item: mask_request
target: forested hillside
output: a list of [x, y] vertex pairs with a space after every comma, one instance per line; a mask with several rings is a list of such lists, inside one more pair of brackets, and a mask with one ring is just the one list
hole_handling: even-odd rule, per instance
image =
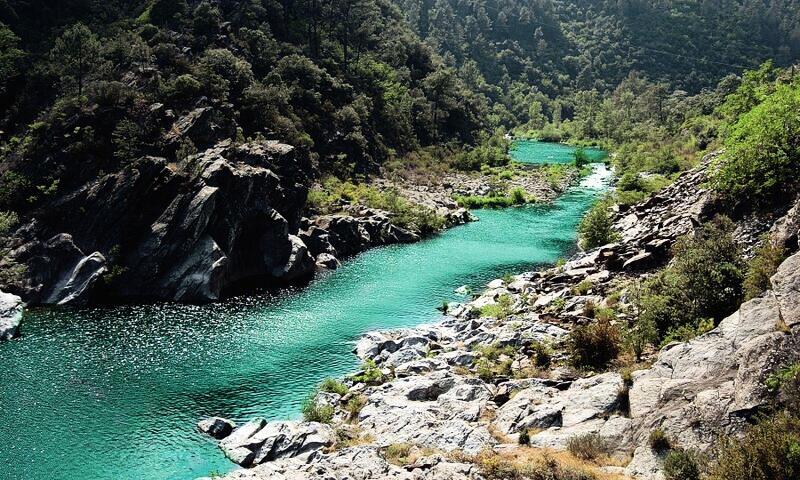
[[[714, 85], [727, 74], [754, 68], [767, 59], [774, 59], [778, 65], [787, 65], [800, 56], [800, 6], [796, 1], [728, 0], [695, 1], [609, 0], [570, 1], [558, 0], [521, 1], [517, 0], [466, 1], [462, 0], [398, 0], [418, 33], [438, 50], [471, 84], [502, 104], [493, 110], [497, 120], [507, 123], [523, 124], [543, 113], [549, 119], [571, 118], [573, 111], [571, 96], [577, 92], [595, 90], [601, 93], [612, 90], [634, 69], [652, 81], [693, 93]], [[541, 103], [531, 111], [533, 102]]]
[[[794, 1], [624, 2], [517, 1], [315, 0], [300, 1], [72, 0], [61, 2], [3, 0], [0, 4], [0, 209], [24, 214], [104, 173], [114, 172], [146, 154], [179, 161], [222, 140], [272, 139], [291, 144], [312, 161], [314, 174], [345, 177], [374, 172], [389, 159], [401, 167], [410, 154], [428, 146], [449, 146], [426, 155], [427, 163], [485, 141], [499, 126], [553, 140], [600, 141], [620, 151], [620, 164], [634, 165], [634, 170], [667, 176], [693, 163], [693, 152], [702, 150], [716, 137], [717, 122], [703, 121], [739, 83], [734, 75], [769, 58], [779, 65], [792, 63], [800, 54], [800, 7]], [[456, 161], [458, 167], [471, 169], [495, 162], [503, 147], [496, 140]]]

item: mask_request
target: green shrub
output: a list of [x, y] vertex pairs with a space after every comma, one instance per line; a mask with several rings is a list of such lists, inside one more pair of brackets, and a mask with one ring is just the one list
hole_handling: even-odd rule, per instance
[[769, 376], [766, 381], [766, 386], [772, 391], [778, 393], [778, 399], [783, 406], [789, 411], [794, 412], [800, 411], [800, 363], [795, 363]]
[[10, 232], [12, 228], [16, 226], [19, 220], [18, 216], [15, 212], [11, 211], [0, 211], [0, 237]]
[[518, 187], [511, 190], [509, 196], [513, 205], [524, 205], [527, 201], [527, 196], [526, 191]]
[[786, 256], [785, 248], [773, 245], [770, 241], [769, 237], [765, 236], [762, 240], [761, 246], [755, 251], [755, 255], [748, 263], [743, 287], [746, 300], [754, 298], [770, 288], [770, 278], [776, 273], [779, 266]]
[[768, 206], [794, 192], [798, 185], [797, 173], [800, 168], [800, 114], [800, 84], [790, 85], [781, 85], [761, 103], [740, 117], [732, 127], [725, 142], [726, 150], [716, 163], [711, 176], [711, 183], [714, 188], [733, 201], [759, 207]]
[[513, 311], [513, 300], [511, 296], [506, 294], [500, 296], [494, 304], [489, 304], [481, 307], [479, 311], [480, 317], [492, 317], [501, 320], [506, 319]]
[[585, 295], [590, 292], [593, 286], [592, 281], [588, 279], [584, 279], [578, 284], [572, 288], [572, 293], [576, 295]]
[[551, 365], [552, 361], [552, 350], [549, 346], [542, 342], [534, 341], [530, 346], [530, 348], [533, 352], [532, 359], [535, 365], [542, 368], [547, 368]]
[[367, 404], [368, 400], [366, 396], [359, 394], [350, 398], [346, 404], [345, 408], [349, 415], [349, 418], [352, 420], [356, 419], [363, 407]]
[[671, 447], [671, 442], [664, 430], [660, 428], [656, 428], [655, 430], [651, 431], [648, 437], [648, 443], [651, 448], [652, 449], [657, 452], [663, 452], [669, 450]]
[[800, 419], [786, 414], [779, 414], [773, 417], [765, 419], [758, 424], [749, 428], [742, 438], [731, 436], [721, 438], [716, 450], [716, 459], [707, 475], [707, 480], [796, 480], [800, 475]]
[[367, 360], [361, 365], [362, 372], [358, 375], [353, 376], [352, 380], [357, 383], [364, 383], [368, 385], [379, 385], [383, 383], [387, 380], [383, 373], [373, 360]]
[[335, 393], [341, 396], [347, 395], [348, 391], [348, 387], [341, 382], [335, 379], [331, 378], [326, 378], [321, 384], [319, 388], [321, 392], [331, 393]]
[[602, 368], [617, 357], [620, 351], [621, 337], [619, 330], [608, 321], [599, 321], [587, 326], [577, 326], [568, 334], [567, 347], [571, 363], [576, 367], [597, 368]]
[[685, 325], [697, 330], [702, 320], [712, 318], [715, 324], [738, 308], [743, 296], [743, 265], [738, 247], [731, 235], [734, 225], [727, 217], [719, 217], [700, 228], [695, 237], [682, 237], [673, 248], [674, 259], [669, 267], [645, 282], [642, 293], [635, 301], [642, 320], [655, 324], [662, 339], [672, 329]]
[[329, 405], [320, 403], [316, 401], [315, 395], [311, 395], [303, 404], [301, 410], [304, 421], [324, 423], [328, 424], [332, 422], [334, 412], [334, 408]]
[[591, 159], [584, 148], [577, 148], [573, 153], [573, 163], [577, 168], [581, 168], [591, 163]]
[[527, 429], [526, 430], [525, 428], [520, 431], [518, 439], [518, 444], [523, 445], [530, 445], [530, 435]]
[[596, 203], [583, 218], [579, 226], [580, 245], [585, 249], [595, 248], [615, 241], [620, 237], [613, 229], [612, 217], [609, 213], [609, 204], [607, 200], [603, 200]]
[[607, 455], [610, 449], [607, 441], [597, 434], [585, 434], [574, 436], [569, 438], [566, 445], [569, 452], [576, 457], [583, 460], [593, 460], [604, 455]]
[[670, 451], [667, 455], [664, 461], [664, 472], [665, 480], [700, 480], [700, 470], [696, 456], [690, 452], [686, 450], [678, 448]]

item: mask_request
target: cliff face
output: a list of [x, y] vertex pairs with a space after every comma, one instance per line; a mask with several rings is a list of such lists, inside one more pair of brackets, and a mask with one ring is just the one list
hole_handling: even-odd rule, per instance
[[[519, 275], [512, 280], [494, 280], [481, 295], [462, 304], [452, 304], [441, 323], [397, 331], [368, 333], [354, 349], [359, 358], [375, 363], [377, 368], [345, 381], [348, 393], [318, 393], [316, 403], [332, 407], [336, 428], [358, 446], [342, 446], [326, 425], [308, 423], [281, 428], [288, 431], [311, 429], [322, 442], [306, 445], [300, 436], [277, 434], [275, 424], [256, 419], [240, 427], [220, 445], [233, 461], [253, 468], [235, 472], [225, 478], [318, 478], [317, 473], [329, 478], [483, 478], [478, 451], [513, 456], [520, 434], [525, 431], [533, 448], [565, 450], [570, 440], [582, 435], [597, 435], [610, 446], [612, 455], [631, 460], [626, 467], [604, 466], [603, 472], [616, 478], [662, 479], [664, 453], [652, 450], [648, 438], [651, 431], [661, 428], [677, 447], [708, 452], [720, 435], [738, 435], [754, 416], [770, 407], [773, 396], [763, 385], [768, 375], [800, 357], [800, 252], [787, 257], [772, 279], [772, 289], [744, 304], [712, 330], [687, 342], [669, 344], [627, 378], [613, 370], [604, 373], [576, 372], [562, 366], [543, 371], [537, 357], [541, 343], [552, 345], [551, 360], [558, 364], [567, 358], [562, 345], [572, 327], [592, 321], [585, 314], [587, 304], [598, 305], [617, 287], [618, 281], [638, 277], [667, 262], [670, 245], [719, 211], [710, 194], [703, 189], [706, 165], [684, 175], [670, 189], [618, 215], [614, 224], [621, 233], [621, 242], [577, 255], [561, 267]], [[735, 237], [745, 248], [756, 243], [760, 233], [773, 227], [773, 240], [797, 252], [797, 206], [780, 218], [740, 218]], [[391, 465], [388, 446], [408, 445], [417, 455], [415, 462], [401, 466]], [[495, 305], [506, 313], [494, 317], [480, 314]], [[293, 447], [278, 451], [271, 447], [279, 441]], [[355, 398], [364, 406], [354, 412], [351, 406]]]
[[127, 300], [139, 298], [184, 301], [206, 301], [218, 299], [224, 289], [237, 283], [254, 279], [291, 280], [313, 272], [314, 263], [304, 244], [292, 234], [297, 232], [310, 178], [311, 164], [296, 155], [292, 147], [274, 142], [254, 143], [236, 146], [223, 142], [177, 166], [158, 158], [143, 158], [117, 173], [106, 176], [49, 205], [32, 216], [36, 219], [18, 230], [11, 256], [27, 267], [27, 275], [19, 284], [6, 286], [30, 303], [85, 303], [101, 295], [107, 299]]

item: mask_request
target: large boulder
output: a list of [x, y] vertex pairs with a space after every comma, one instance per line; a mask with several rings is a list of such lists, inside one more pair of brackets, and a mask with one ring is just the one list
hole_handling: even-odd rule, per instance
[[336, 435], [332, 428], [328, 425], [310, 422], [268, 422], [262, 419], [254, 419], [236, 429], [220, 442], [220, 447], [228, 458], [239, 465], [247, 467], [271, 461], [290, 458], [306, 462], [313, 460], [324, 448], [329, 447], [336, 441]]
[[217, 300], [225, 290], [243, 284], [289, 282], [314, 273], [315, 262], [302, 240], [296, 234], [306, 196], [310, 163], [290, 146], [274, 142], [255, 142], [238, 146], [226, 141], [190, 158], [178, 167], [160, 158], [143, 158], [119, 172], [103, 177], [71, 194], [56, 200], [34, 216], [39, 219], [20, 229], [12, 246], [14, 259], [27, 267], [27, 276], [22, 283], [8, 288], [30, 303], [84, 304], [96, 293], [115, 299], [157, 299], [192, 302]]
[[19, 326], [22, 318], [23, 310], [23, 303], [20, 297], [12, 294], [0, 291], [0, 341], [9, 340], [19, 335]]

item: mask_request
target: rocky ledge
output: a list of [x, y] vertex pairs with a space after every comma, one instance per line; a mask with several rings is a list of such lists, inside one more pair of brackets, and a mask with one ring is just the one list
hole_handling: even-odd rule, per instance
[[[563, 344], [570, 330], [591, 320], [584, 315], [586, 304], [603, 306], [607, 295], [621, 282], [667, 261], [667, 249], [680, 235], [689, 234], [704, 216], [713, 214], [710, 198], [701, 191], [703, 168], [687, 174], [665, 193], [616, 217], [616, 227], [622, 231], [620, 242], [578, 255], [562, 266], [491, 282], [481, 295], [462, 304], [450, 304], [446, 316], [437, 324], [395, 331], [366, 333], [354, 350], [364, 362], [364, 369], [314, 397], [316, 410], [329, 413], [330, 425], [310, 422], [267, 422], [257, 419], [235, 429], [220, 445], [230, 459], [246, 467], [224, 477], [230, 479], [330, 478], [483, 479], [487, 452], [512, 458], [521, 451], [557, 452], [566, 449], [571, 440], [589, 435], [600, 440], [610, 449], [607, 464], [590, 467], [599, 478], [662, 479], [663, 454], [650, 446], [648, 436], [658, 428], [678, 446], [707, 452], [719, 435], [737, 435], [752, 417], [770, 405], [771, 395], [763, 385], [767, 376], [780, 366], [800, 359], [800, 252], [787, 257], [771, 280], [772, 290], [744, 304], [712, 330], [685, 343], [670, 343], [631, 373], [576, 371], [566, 366]], [[794, 251], [798, 251], [796, 207], [771, 227]], [[739, 238], [743, 244], [753, 244], [760, 228], [741, 228]], [[628, 216], [641, 215], [653, 224], [643, 229]], [[546, 353], [541, 345], [553, 347]]]
[[[378, 245], [418, 241], [422, 233], [397, 227], [390, 213], [351, 205], [334, 215], [303, 218], [312, 169], [309, 160], [290, 146], [272, 141], [237, 144], [225, 141], [176, 165], [162, 158], [144, 157], [115, 174], [109, 174], [62, 197], [36, 212], [7, 239], [11, 254], [1, 262], [6, 267], [20, 265], [24, 274], [0, 287], [19, 296], [28, 304], [84, 305], [89, 303], [152, 300], [203, 302], [219, 300], [226, 292], [246, 286], [284, 284], [307, 278], [319, 268], [336, 268], [340, 259]], [[437, 210], [446, 219], [445, 226], [454, 226], [473, 220], [470, 214], [450, 201]]]
[[11, 340], [19, 335], [19, 326], [22, 318], [23, 310], [23, 304], [21, 298], [15, 295], [0, 291], [0, 341]]

